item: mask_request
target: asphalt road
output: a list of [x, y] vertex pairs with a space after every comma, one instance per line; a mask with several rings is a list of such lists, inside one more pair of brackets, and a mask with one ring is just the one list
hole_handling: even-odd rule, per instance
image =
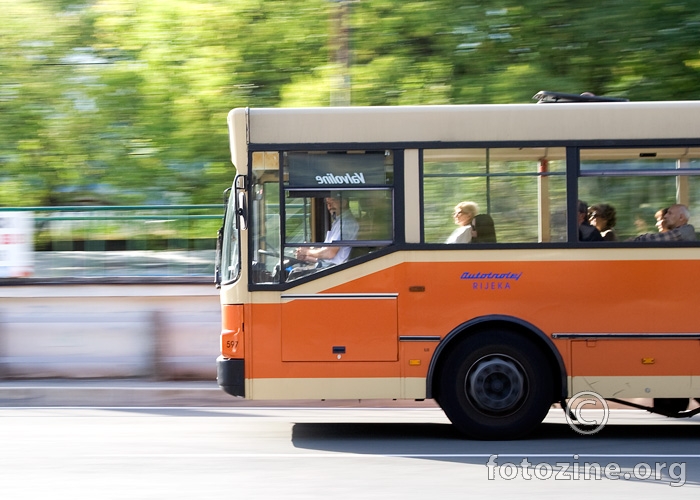
[[466, 441], [457, 436], [439, 408], [285, 408], [240, 406], [235, 408], [193, 407], [88, 408], [17, 407], [0, 409], [0, 490], [2, 497], [14, 500], [56, 498], [83, 499], [190, 499], [217, 498], [238, 499], [379, 498], [424, 499], [481, 498], [658, 498], [666, 494], [676, 498], [697, 498], [700, 492], [700, 415], [686, 421], [669, 420], [636, 410], [612, 410], [608, 424], [595, 435], [583, 436], [568, 428], [562, 410], [553, 410], [538, 431], [527, 440], [498, 442]]

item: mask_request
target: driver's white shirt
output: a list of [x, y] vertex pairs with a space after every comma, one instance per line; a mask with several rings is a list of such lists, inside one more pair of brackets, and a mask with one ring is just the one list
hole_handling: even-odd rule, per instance
[[[340, 217], [336, 217], [332, 224], [331, 228], [327, 233], [324, 243], [329, 243], [342, 240], [352, 240], [356, 239], [359, 229], [359, 225], [350, 212], [346, 211]], [[347, 246], [340, 247], [335, 256], [331, 259], [322, 260], [324, 266], [340, 264], [347, 261], [350, 255], [351, 247]]]

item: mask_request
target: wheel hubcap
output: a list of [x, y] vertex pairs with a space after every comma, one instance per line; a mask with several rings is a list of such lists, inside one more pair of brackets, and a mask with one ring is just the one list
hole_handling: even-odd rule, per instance
[[524, 371], [521, 365], [515, 360], [506, 356], [487, 356], [477, 361], [468, 372], [465, 385], [466, 394], [479, 408], [494, 412], [501, 412], [511, 409], [520, 402], [526, 390]]

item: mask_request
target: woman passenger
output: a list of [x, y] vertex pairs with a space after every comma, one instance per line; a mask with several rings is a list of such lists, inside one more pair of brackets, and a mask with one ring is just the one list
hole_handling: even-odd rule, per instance
[[453, 216], [454, 221], [459, 227], [455, 229], [445, 242], [448, 243], [470, 243], [472, 239], [472, 228], [471, 224], [473, 219], [479, 212], [479, 207], [475, 202], [465, 201], [457, 204], [454, 209]]
[[617, 241], [617, 236], [613, 229], [616, 224], [616, 212], [615, 208], [607, 204], [599, 204], [591, 207], [589, 211], [589, 217], [590, 223], [596, 227], [605, 241]]
[[660, 233], [668, 232], [668, 228], [666, 224], [665, 217], [666, 213], [668, 212], [668, 208], [662, 208], [655, 213], [656, 224], [655, 225]]

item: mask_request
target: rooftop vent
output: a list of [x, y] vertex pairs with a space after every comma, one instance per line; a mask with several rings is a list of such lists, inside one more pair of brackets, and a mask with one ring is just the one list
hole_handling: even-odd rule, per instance
[[576, 103], [585, 102], [626, 102], [630, 100], [623, 98], [597, 96], [589, 92], [585, 92], [581, 94], [571, 94], [548, 91], [540, 91], [532, 97], [540, 103], [555, 103], [572, 102]]

